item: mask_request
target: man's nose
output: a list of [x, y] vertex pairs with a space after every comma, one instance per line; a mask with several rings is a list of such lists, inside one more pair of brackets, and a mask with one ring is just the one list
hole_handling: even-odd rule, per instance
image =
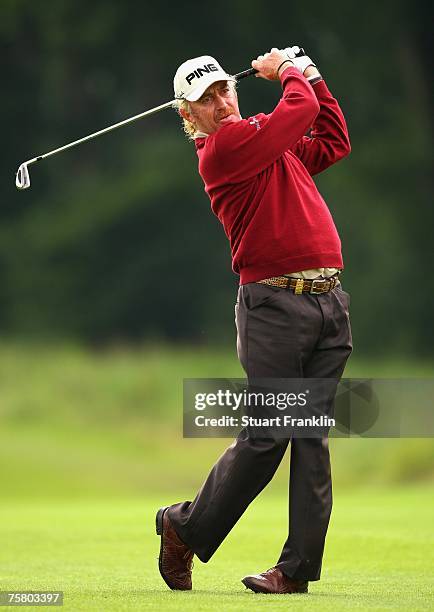
[[218, 94], [215, 96], [216, 106], [218, 109], [225, 108], [228, 106], [228, 102], [226, 97], [222, 95]]

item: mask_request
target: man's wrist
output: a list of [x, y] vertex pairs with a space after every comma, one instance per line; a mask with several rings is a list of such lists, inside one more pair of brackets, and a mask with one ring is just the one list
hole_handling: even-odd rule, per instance
[[314, 77], [321, 76], [316, 66], [312, 65], [310, 65], [304, 70], [303, 75], [307, 78], [309, 79]]
[[285, 70], [290, 67], [292, 67], [294, 66], [293, 62], [289, 59], [286, 59], [281, 63], [277, 69], [277, 75], [280, 80], [281, 75], [283, 72]]

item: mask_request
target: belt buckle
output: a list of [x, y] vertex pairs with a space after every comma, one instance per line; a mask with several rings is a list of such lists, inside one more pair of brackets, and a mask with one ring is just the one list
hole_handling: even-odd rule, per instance
[[[320, 294], [324, 292], [323, 289], [325, 280], [323, 279], [315, 279], [317, 280], [312, 280], [312, 284], [309, 293], [316, 295], [316, 294]], [[321, 283], [321, 288], [320, 290], [316, 289], [315, 290], [316, 284], [317, 283]]]

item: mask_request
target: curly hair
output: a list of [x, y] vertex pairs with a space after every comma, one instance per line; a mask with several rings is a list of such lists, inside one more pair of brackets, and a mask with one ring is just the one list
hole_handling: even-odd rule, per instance
[[181, 117], [184, 131], [186, 135], [189, 140], [194, 140], [195, 132], [196, 134], [196, 129], [192, 123], [183, 117], [180, 112], [181, 109], [187, 112], [190, 112], [190, 106], [188, 101], [184, 99], [178, 99], [175, 103], [175, 107], [178, 113]]

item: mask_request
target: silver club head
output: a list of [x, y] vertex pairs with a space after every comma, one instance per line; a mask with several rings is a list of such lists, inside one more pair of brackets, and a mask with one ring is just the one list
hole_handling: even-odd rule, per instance
[[30, 178], [27, 163], [22, 163], [19, 168], [16, 174], [16, 187], [21, 190], [26, 189], [30, 187]]

